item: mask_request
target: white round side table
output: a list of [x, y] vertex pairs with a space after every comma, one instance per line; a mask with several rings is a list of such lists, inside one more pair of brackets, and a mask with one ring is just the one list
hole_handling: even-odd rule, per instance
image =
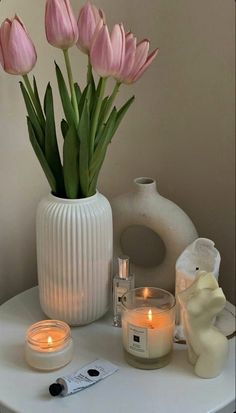
[[[210, 380], [202, 379], [194, 375], [192, 367], [187, 361], [186, 345], [175, 344], [173, 358], [170, 364], [163, 369], [148, 371], [138, 370], [126, 364], [123, 355], [121, 339], [121, 329], [111, 326], [111, 319], [109, 315], [86, 327], [72, 328], [72, 334], [75, 346], [74, 358], [70, 364], [59, 370], [51, 372], [38, 372], [30, 368], [24, 360], [24, 343], [26, 331], [30, 325], [45, 318], [40, 308], [38, 297], [38, 291], [37, 287], [18, 295], [4, 304], [0, 308], [0, 413], [108, 413], [141, 413], [145, 412], [152, 413], [235, 413], [235, 388], [234, 384], [235, 376], [235, 338], [230, 339], [230, 353], [225, 370], [219, 377]], [[56, 378], [74, 371], [98, 358], [103, 358], [119, 366], [119, 371], [94, 386], [76, 394], [64, 398], [58, 397], [54, 398], [49, 395], [48, 387]], [[234, 311], [234, 307], [229, 304], [230, 308]]]

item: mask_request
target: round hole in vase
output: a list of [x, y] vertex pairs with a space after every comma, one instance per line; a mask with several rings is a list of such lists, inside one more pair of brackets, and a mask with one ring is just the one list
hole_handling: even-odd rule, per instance
[[123, 253], [129, 256], [132, 262], [137, 265], [147, 268], [154, 267], [160, 265], [163, 261], [165, 257], [166, 253], [166, 248], [164, 243], [160, 236], [155, 232], [149, 228], [144, 226], [139, 225], [129, 226], [129, 227], [125, 229], [121, 236], [121, 246]]

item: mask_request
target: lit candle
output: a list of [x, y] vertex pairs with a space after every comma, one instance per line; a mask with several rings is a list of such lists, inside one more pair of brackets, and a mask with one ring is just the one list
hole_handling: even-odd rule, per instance
[[25, 357], [28, 364], [33, 367], [40, 370], [53, 370], [61, 367], [67, 364], [71, 361], [73, 354], [73, 344], [71, 336], [70, 328], [65, 322], [54, 320], [43, 320], [31, 326], [27, 331], [25, 347]]
[[175, 316], [174, 312], [175, 304], [175, 299], [171, 294], [163, 290], [155, 288], [137, 288], [126, 293], [122, 299], [122, 328], [123, 344], [127, 361], [134, 366], [139, 368], [150, 369], [162, 367], [170, 361], [173, 343], [174, 326]]

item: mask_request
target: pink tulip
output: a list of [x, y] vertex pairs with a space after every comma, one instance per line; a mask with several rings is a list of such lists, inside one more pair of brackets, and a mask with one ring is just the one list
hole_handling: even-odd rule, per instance
[[23, 23], [19, 17], [15, 16], [12, 20], [6, 19], [2, 24], [0, 28], [0, 62], [6, 72], [10, 74], [19, 75], [24, 75], [31, 71], [35, 65], [37, 58], [36, 50], [32, 41], [29, 36], [25, 27]]
[[92, 4], [88, 1], [85, 5], [81, 10], [79, 15], [78, 22], [79, 37], [78, 40], [77, 45], [84, 53], [89, 54], [91, 47], [92, 41], [95, 34], [97, 28], [101, 29], [103, 22], [105, 22], [105, 15], [102, 10], [98, 10], [96, 6]]
[[126, 34], [125, 55], [123, 67], [121, 71], [117, 74], [117, 79], [123, 83], [130, 84], [135, 82], [140, 79], [140, 78], [148, 68], [151, 64], [157, 55], [159, 49], [155, 49], [152, 53], [148, 55], [150, 43], [149, 41], [145, 39], [141, 41], [141, 42], [137, 44], [137, 40], [132, 33]]
[[78, 37], [78, 29], [76, 20], [69, 0], [47, 0], [46, 6], [45, 17], [45, 27], [47, 39], [49, 43], [55, 47], [63, 49], [67, 49], [77, 43]]
[[113, 29], [111, 35], [111, 41], [113, 53], [112, 69], [112, 73], [114, 77], [115, 76], [122, 70], [124, 64], [125, 52], [125, 33], [124, 28], [122, 24], [116, 24]]
[[116, 76], [122, 69], [124, 61], [125, 53], [125, 34], [124, 29], [122, 24], [116, 24], [113, 29], [111, 35], [110, 34], [107, 25], [104, 24], [94, 37], [91, 48], [90, 53], [90, 57], [91, 63], [94, 69], [100, 77]]

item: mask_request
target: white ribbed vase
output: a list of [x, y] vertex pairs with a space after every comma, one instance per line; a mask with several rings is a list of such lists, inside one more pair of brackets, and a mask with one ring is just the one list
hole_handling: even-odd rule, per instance
[[36, 224], [38, 277], [41, 308], [49, 318], [62, 320], [71, 325], [82, 325], [90, 323], [101, 317], [107, 312], [109, 304], [109, 298], [112, 256], [113, 252], [112, 231], [112, 214], [110, 204], [104, 196], [97, 192], [94, 196], [88, 198], [73, 200], [63, 199], [50, 195], [42, 200], [38, 206]]

